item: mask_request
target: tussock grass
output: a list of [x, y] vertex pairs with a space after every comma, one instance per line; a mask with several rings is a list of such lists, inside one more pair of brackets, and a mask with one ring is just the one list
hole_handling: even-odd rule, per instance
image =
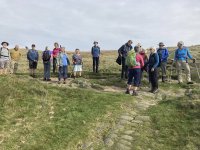
[[[81, 140], [89, 136], [88, 134], [90, 129], [95, 127], [95, 123], [104, 120], [107, 113], [109, 112], [113, 115], [109, 117], [114, 117], [120, 110], [121, 103], [126, 103], [130, 98], [121, 94], [99, 93], [85, 89], [74, 89], [49, 86], [40, 83], [40, 81], [34, 80], [26, 76], [19, 78], [15, 76], [9, 77], [1, 77], [0, 81], [2, 89], [0, 93], [0, 134], [1, 148], [6, 149], [76, 149], [76, 144]], [[105, 118], [108, 119], [112, 122], [112, 118]], [[98, 121], [95, 119], [99, 118]]]

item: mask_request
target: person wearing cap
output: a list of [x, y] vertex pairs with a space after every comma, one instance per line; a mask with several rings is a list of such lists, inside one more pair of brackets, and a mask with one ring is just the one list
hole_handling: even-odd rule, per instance
[[61, 51], [59, 53], [57, 57], [57, 64], [59, 68], [58, 77], [58, 84], [62, 83], [61, 82], [61, 79], [65, 80], [63, 82], [63, 84], [66, 84], [66, 80], [68, 77], [67, 75], [68, 71], [68, 67], [70, 64], [68, 57], [65, 50], [65, 47], [61, 47]]
[[10, 54], [11, 54], [11, 73], [15, 73], [13, 74], [17, 73], [19, 62], [20, 59], [22, 55], [21, 53], [18, 45], [16, 45], [14, 49], [15, 50], [12, 50]]
[[155, 48], [152, 47], [148, 50], [150, 50], [150, 54], [148, 62], [145, 64], [148, 65], [148, 66], [149, 81], [151, 85], [151, 89], [150, 92], [156, 94], [154, 93], [158, 92], [158, 72], [159, 58], [158, 53], [157, 53]]
[[7, 42], [3, 42], [1, 43], [2, 47], [0, 49], [0, 75], [5, 74], [7, 74], [10, 61], [11, 57], [10, 56], [10, 51], [7, 47], [9, 46], [9, 43]]
[[168, 57], [169, 57], [169, 53], [167, 48], [165, 48], [165, 46], [163, 42], [160, 42], [159, 45], [159, 49], [158, 47], [157, 51], [159, 58], [159, 68], [161, 69], [162, 75], [162, 82], [165, 82], [167, 79], [167, 69], [166, 69]]
[[34, 79], [36, 76], [36, 72], [39, 56], [38, 51], [34, 48], [36, 47], [35, 44], [32, 44], [32, 49], [29, 50], [27, 54], [27, 58], [29, 62], [30, 76], [32, 76]]
[[174, 61], [176, 63], [176, 67], [178, 75], [178, 82], [181, 83], [183, 82], [182, 75], [182, 69], [184, 69], [186, 73], [187, 83], [189, 84], [193, 84], [193, 82], [191, 80], [191, 75], [190, 68], [188, 63], [188, 59], [194, 60], [193, 61], [194, 64], [196, 60], [196, 59], [192, 57], [192, 55], [190, 53], [189, 49], [186, 47], [184, 47], [184, 43], [185, 42], [181, 41], [179, 43], [178, 41], [177, 47], [179, 47], [175, 50], [175, 54]]
[[100, 59], [99, 61], [100, 55], [100, 47], [98, 46], [98, 42], [96, 41], [94, 41], [93, 45], [94, 43], [94, 45], [91, 50], [91, 52], [93, 59], [93, 72], [96, 73], [94, 72], [98, 73], [99, 65], [99, 63]]
[[59, 53], [61, 50], [61, 48], [59, 48], [59, 45], [56, 41], [54, 44], [54, 48], [52, 53], [53, 57], [53, 73], [56, 73], [57, 67], [57, 57]]
[[125, 62], [126, 62], [126, 58], [129, 51], [133, 49], [132, 44], [133, 43], [130, 39], [126, 44], [123, 45], [118, 49], [118, 53], [121, 58], [122, 56], [122, 66], [121, 75], [121, 79], [123, 79], [125, 77], [126, 80], [128, 77], [128, 67]]
[[127, 86], [126, 94], [130, 94], [131, 87], [132, 85], [132, 80], [134, 84], [133, 88], [133, 92], [132, 95], [135, 96], [137, 96], [138, 95], [137, 90], [140, 84], [141, 72], [141, 68], [145, 67], [144, 66], [144, 62], [142, 56], [138, 53], [140, 52], [140, 48], [139, 46], [135, 46], [134, 49], [134, 50], [136, 54], [136, 59], [137, 65], [132, 67], [127, 68], [129, 69], [128, 79]]

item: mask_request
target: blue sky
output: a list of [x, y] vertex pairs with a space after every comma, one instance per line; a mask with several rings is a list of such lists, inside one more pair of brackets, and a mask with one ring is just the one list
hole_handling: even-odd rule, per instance
[[69, 50], [73, 50], [76, 48], [83, 50], [90, 50], [94, 40], [98, 40], [102, 49], [110, 50], [117, 49], [123, 44], [130, 39], [132, 39], [134, 44], [141, 43], [144, 47], [157, 46], [158, 42], [163, 41], [168, 46], [175, 46], [178, 41], [183, 40], [188, 45], [200, 44], [200, 0], [139, 0], [141, 1], [133, 0], [82, 0], [80, 1], [68, 0], [0, 0], [0, 41], [8, 41], [11, 45], [11, 47], [18, 43], [21, 46], [30, 46], [30, 44], [35, 43], [38, 49], [44, 49], [45, 46], [52, 48], [54, 42], [58, 42]]

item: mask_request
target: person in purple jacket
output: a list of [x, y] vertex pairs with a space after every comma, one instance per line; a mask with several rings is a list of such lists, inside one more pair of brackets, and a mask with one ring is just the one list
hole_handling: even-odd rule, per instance
[[91, 50], [91, 52], [93, 59], [93, 72], [96, 73], [94, 72], [98, 73], [99, 69], [98, 71], [99, 68], [99, 64], [100, 52], [100, 47], [98, 46], [98, 42], [96, 41], [94, 41], [94, 45]]
[[175, 54], [174, 60], [176, 64], [176, 68], [178, 73], [178, 79], [179, 83], [182, 83], [183, 82], [182, 75], [182, 69], [184, 69], [186, 73], [187, 83], [188, 84], [193, 84], [193, 82], [191, 80], [191, 75], [190, 68], [188, 62], [188, 58], [194, 61], [192, 62], [195, 63], [196, 59], [192, 57], [192, 55], [190, 53], [189, 49], [186, 47], [184, 47], [184, 44], [181, 40], [177, 45], [178, 49], [176, 49]]

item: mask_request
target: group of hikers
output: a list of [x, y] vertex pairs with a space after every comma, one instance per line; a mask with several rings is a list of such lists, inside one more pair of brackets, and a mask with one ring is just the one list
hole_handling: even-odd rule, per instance
[[[162, 82], [167, 82], [167, 63], [169, 55], [169, 52], [162, 41], [158, 44], [159, 48], [157, 49], [153, 47], [149, 48], [150, 55], [147, 57], [147, 52], [140, 43], [133, 47], [133, 43], [130, 39], [129, 41], [120, 47], [118, 51], [118, 57], [116, 61], [118, 64], [122, 66], [121, 73], [121, 79], [128, 79], [126, 94], [132, 94], [134, 96], [138, 96], [138, 89], [141, 85], [142, 76], [144, 71], [148, 72], [149, 81], [151, 84], [151, 88], [150, 92], [155, 93], [158, 91], [159, 67], [162, 74]], [[66, 84], [66, 82], [68, 71], [68, 67], [71, 63], [67, 54], [64, 47], [60, 46], [57, 42], [54, 44], [54, 48], [51, 52], [47, 46], [42, 53], [42, 57], [44, 68], [44, 81], [51, 81], [51, 63], [53, 60], [53, 73], [58, 73], [58, 83], [60, 84], [62, 79], [64, 84]], [[8, 49], [9, 43], [7, 42], [1, 42], [2, 47], [0, 49], [0, 75], [8, 73], [8, 68], [11, 67], [11, 73], [17, 73], [19, 61], [22, 55], [17, 44], [12, 52]], [[185, 44], [181, 41], [177, 43], [177, 48], [175, 51], [175, 55], [173, 61], [176, 65], [178, 76], [178, 82], [181, 83], [183, 82], [182, 75], [182, 69], [184, 69], [186, 73], [187, 79], [187, 84], [194, 84], [191, 80], [191, 75], [190, 68], [188, 63], [188, 59], [192, 59], [194, 64], [196, 59], [192, 57], [188, 48], [183, 45]], [[39, 58], [39, 54], [36, 49], [36, 45], [32, 43], [31, 49], [25, 48], [28, 50], [27, 55], [28, 63], [29, 61], [30, 76], [36, 77], [36, 71], [38, 63]], [[82, 76], [83, 66], [83, 59], [79, 49], [75, 49], [75, 51], [72, 57], [73, 70], [73, 74], [74, 78]], [[99, 64], [101, 51], [97, 41], [94, 41], [94, 46], [92, 46], [91, 53], [93, 60], [93, 72], [98, 74], [99, 70]], [[131, 89], [134, 91], [131, 93]]]
[[[163, 42], [158, 43], [159, 47], [158, 49], [157, 49], [153, 47], [149, 48], [149, 50], [150, 54], [148, 58], [147, 54], [147, 50], [143, 49], [140, 43], [133, 47], [132, 46], [133, 41], [129, 40], [128, 42], [120, 47], [118, 51], [119, 56], [118, 57], [116, 61], [119, 65], [122, 65], [121, 76], [122, 80], [123, 78], [128, 79], [127, 86], [126, 94], [131, 94], [136, 97], [138, 94], [137, 90], [141, 85], [141, 83], [143, 71], [145, 71], [148, 73], [149, 81], [151, 85], [151, 89], [150, 92], [155, 94], [158, 90], [159, 69], [160, 71], [161, 69], [162, 77], [162, 82], [166, 82], [167, 80], [167, 64], [169, 55], [169, 51], [168, 50], [165, 46]], [[192, 57], [188, 48], [184, 46], [184, 43], [185, 42], [181, 41], [177, 43], [177, 48], [175, 51], [174, 59], [172, 64], [176, 63], [176, 67], [178, 75], [178, 81], [179, 83], [183, 83], [182, 74], [182, 69], [184, 69], [186, 73], [187, 80], [187, 84], [193, 84], [191, 77], [190, 66], [189, 68], [188, 59], [192, 59], [194, 64], [196, 60], [196, 59]], [[133, 92], [131, 93], [131, 89], [133, 89]]]
[[[61, 83], [61, 79], [65, 85], [67, 77], [68, 71], [68, 66], [71, 64], [68, 56], [64, 47], [60, 46], [57, 42], [55, 43], [54, 44], [54, 48], [51, 52], [47, 46], [45, 49], [42, 53], [42, 57], [44, 68], [44, 81], [51, 81], [51, 61], [53, 64], [53, 72], [54, 74], [58, 72], [58, 83]], [[17, 45], [15, 46], [14, 50], [10, 51], [8, 48], [9, 44], [8, 42], [2, 42], [1, 44], [2, 46], [0, 50], [0, 75], [9, 73], [8, 72], [8, 68], [10, 68], [10, 72], [12, 73], [16, 73], [18, 69], [18, 64], [20, 59], [22, 55], [20, 51], [19, 50], [19, 46]], [[30, 77], [31, 75], [34, 79], [36, 76], [36, 71], [39, 59], [39, 54], [35, 44], [31, 44], [31, 49], [26, 48], [28, 52], [27, 53], [27, 59], [29, 63]], [[72, 57], [73, 70], [73, 74], [74, 78], [82, 76], [82, 72], [83, 60], [79, 49], [75, 49], [75, 52]], [[100, 48], [97, 41], [94, 41], [94, 46], [92, 46], [91, 53], [93, 60], [93, 71], [94, 73], [98, 73], [99, 69]]]

